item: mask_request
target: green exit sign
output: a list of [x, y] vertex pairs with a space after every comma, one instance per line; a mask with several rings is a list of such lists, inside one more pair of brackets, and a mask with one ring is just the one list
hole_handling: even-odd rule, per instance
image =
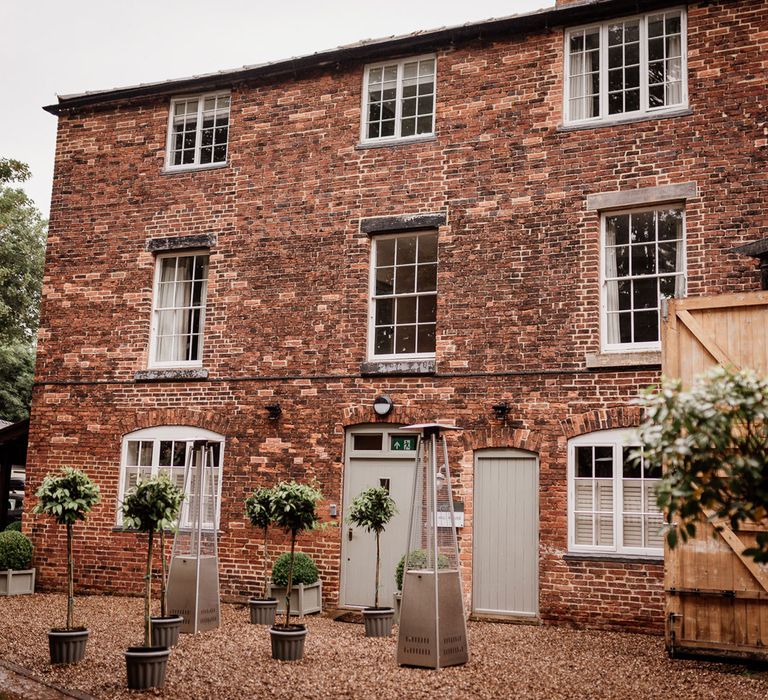
[[390, 439], [390, 447], [391, 451], [416, 451], [417, 435], [392, 435]]

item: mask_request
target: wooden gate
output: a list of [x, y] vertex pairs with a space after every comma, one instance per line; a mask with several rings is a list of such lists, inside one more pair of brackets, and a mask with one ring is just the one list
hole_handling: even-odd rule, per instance
[[[665, 550], [666, 642], [670, 654], [695, 651], [743, 655], [768, 658], [768, 568], [757, 564], [743, 555], [743, 550], [755, 543], [755, 533], [764, 528], [745, 524], [735, 532], [722, 522], [715, 537], [713, 524], [702, 522], [697, 528], [696, 536], [673, 550]], [[680, 378], [687, 387], [697, 375], [718, 364], [754, 369], [762, 374], [768, 374], [768, 292], [679, 299], [669, 302], [662, 324], [662, 368], [664, 376]]]

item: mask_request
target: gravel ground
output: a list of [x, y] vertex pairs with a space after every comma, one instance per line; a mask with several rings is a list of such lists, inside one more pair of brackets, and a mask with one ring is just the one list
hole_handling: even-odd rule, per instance
[[[144, 695], [169, 698], [374, 698], [378, 700], [422, 698], [547, 698], [644, 698], [648, 697], [765, 699], [768, 695], [768, 673], [737, 665], [667, 659], [660, 637], [528, 626], [485, 623], [469, 623], [470, 662], [466, 665], [436, 671], [400, 668], [395, 665], [396, 638], [365, 639], [362, 626], [315, 616], [306, 619], [310, 631], [305, 646], [305, 659], [299, 662], [272, 661], [267, 629], [248, 624], [248, 610], [241, 606], [222, 605], [222, 628], [194, 637], [184, 634], [169, 661], [165, 690], [148, 692]], [[75, 666], [52, 668], [48, 661], [46, 629], [60, 625], [66, 602], [62, 595], [39, 594], [0, 599], [0, 656], [29, 669], [40, 679], [107, 699], [143, 696], [125, 689], [125, 664], [122, 651], [141, 641], [142, 599], [105, 596], [77, 597], [75, 622], [90, 627], [86, 660]]]

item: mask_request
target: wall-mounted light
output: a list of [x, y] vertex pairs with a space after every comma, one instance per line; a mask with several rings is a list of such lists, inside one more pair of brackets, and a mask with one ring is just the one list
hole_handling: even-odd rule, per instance
[[273, 404], [266, 405], [265, 408], [268, 413], [268, 419], [273, 421], [279, 419], [282, 413], [282, 409], [279, 403], [277, 402]]
[[391, 398], [386, 395], [381, 395], [374, 400], [373, 405], [373, 409], [377, 416], [383, 417], [389, 414], [394, 409], [394, 404]]
[[492, 410], [496, 419], [501, 420], [505, 420], [509, 412], [510, 408], [507, 402], [500, 402], [491, 406]]

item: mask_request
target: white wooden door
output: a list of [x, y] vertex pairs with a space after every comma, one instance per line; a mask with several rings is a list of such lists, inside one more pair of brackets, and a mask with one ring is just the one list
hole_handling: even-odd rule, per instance
[[517, 450], [484, 450], [476, 452], [475, 465], [473, 511], [473, 573], [472, 592], [474, 613], [526, 617], [538, 615], [538, 522], [538, 461], [536, 455]]
[[374, 605], [375, 577], [375, 534], [353, 526], [346, 521], [351, 501], [362, 491], [373, 486], [386, 486], [396, 504], [398, 512], [381, 535], [381, 565], [379, 599], [379, 606], [392, 606], [395, 589], [395, 569], [407, 546], [408, 526], [415, 474], [415, 435], [407, 435], [393, 427], [376, 425], [359, 427], [349, 431], [347, 437], [347, 455], [344, 480], [344, 503], [342, 529], [342, 557], [340, 605], [346, 607], [365, 607]]

